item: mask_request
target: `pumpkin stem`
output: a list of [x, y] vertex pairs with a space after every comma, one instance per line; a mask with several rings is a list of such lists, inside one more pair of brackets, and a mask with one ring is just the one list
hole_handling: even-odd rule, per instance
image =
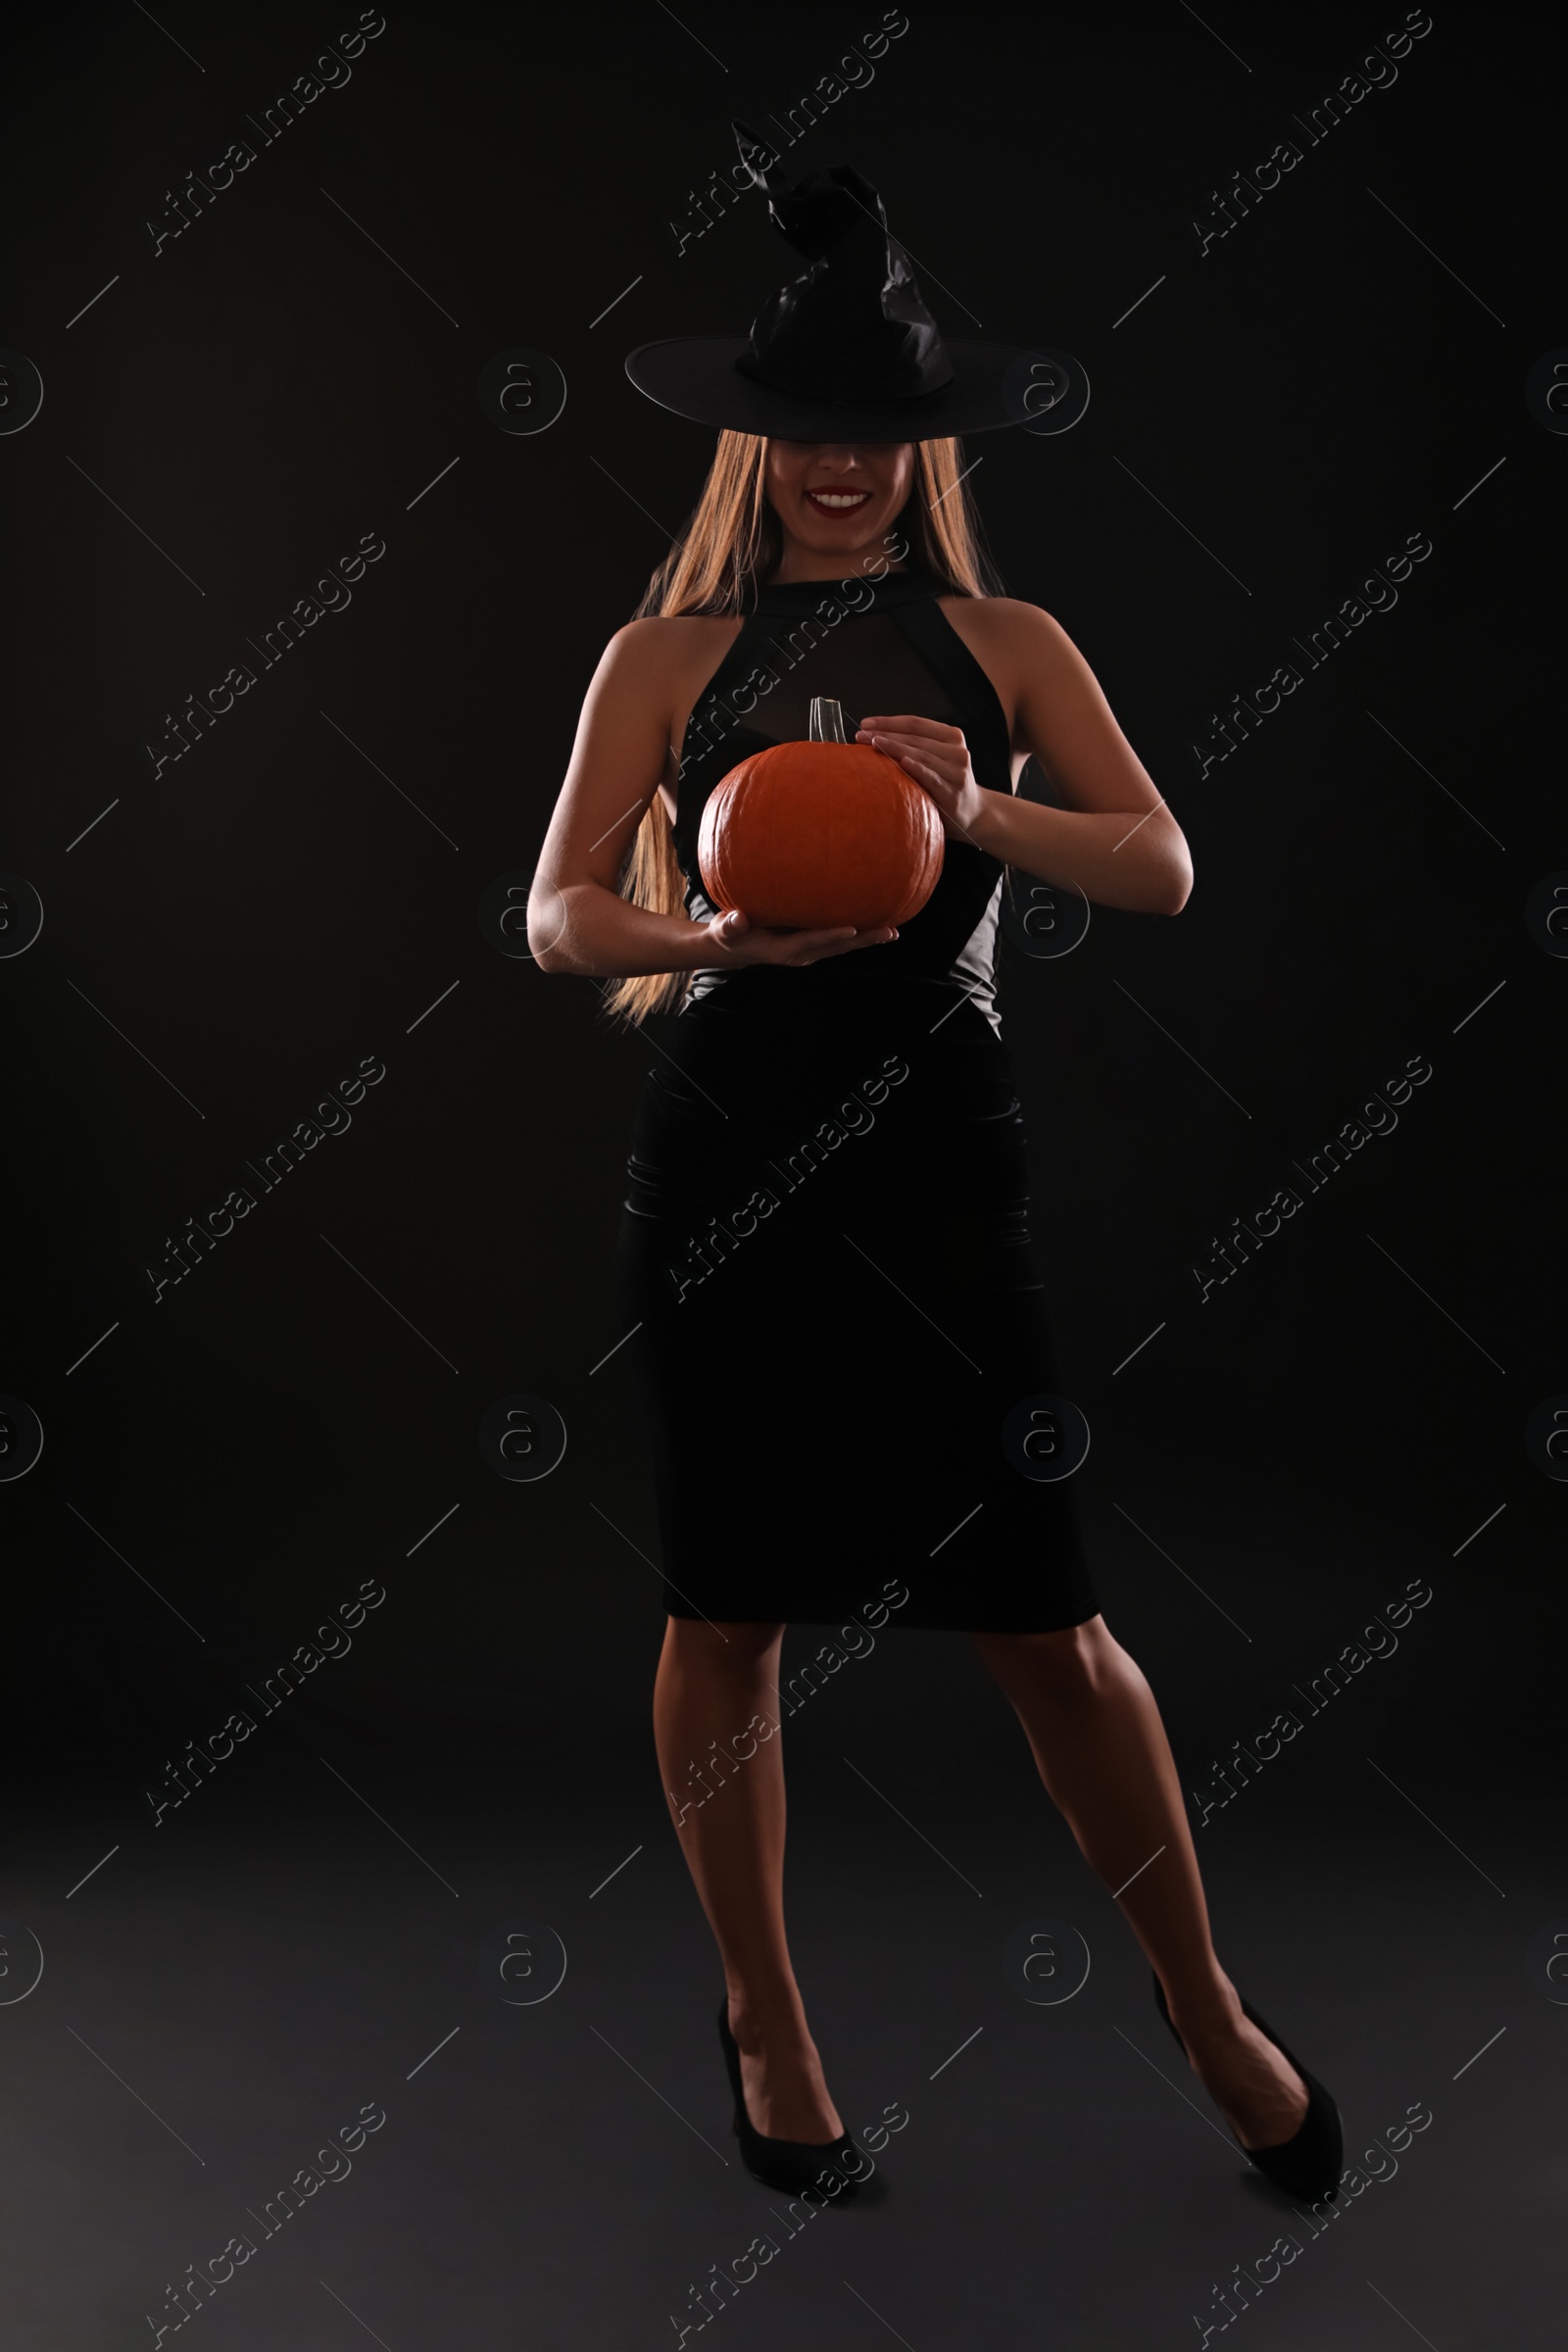
[[837, 700], [817, 696], [811, 699], [808, 723], [808, 740], [815, 742], [843, 743], [847, 742], [842, 706]]

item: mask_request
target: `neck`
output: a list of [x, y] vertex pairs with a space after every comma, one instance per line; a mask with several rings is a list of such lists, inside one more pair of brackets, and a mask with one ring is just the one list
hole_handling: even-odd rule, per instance
[[830, 579], [836, 581], [855, 577], [902, 572], [908, 567], [904, 561], [890, 561], [887, 539], [879, 537], [832, 556], [800, 540], [784, 524], [782, 557], [768, 578], [772, 584]]

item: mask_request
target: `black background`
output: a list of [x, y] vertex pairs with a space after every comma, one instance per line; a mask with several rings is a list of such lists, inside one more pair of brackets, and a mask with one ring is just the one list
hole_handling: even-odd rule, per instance
[[[9, 1268], [0, 1386], [39, 1415], [39, 1464], [0, 1503], [20, 1606], [10, 1711], [33, 1776], [11, 1895], [56, 1969], [11, 2011], [27, 2129], [59, 2133], [25, 2258], [39, 2343], [129, 2340], [174, 2278], [235, 2225], [117, 2203], [143, 2151], [74, 2105], [87, 2065], [45, 2010], [76, 1970], [67, 2015], [153, 2106], [162, 2063], [220, 2102], [217, 2053], [250, 2009], [255, 1936], [234, 1933], [218, 1855], [314, 1856], [318, 1917], [281, 1858], [267, 1929], [313, 1950], [321, 2066], [353, 1967], [419, 1973], [395, 1876], [381, 1919], [331, 1857], [378, 1837], [319, 1770], [324, 1752], [421, 1851], [485, 1831], [501, 1875], [451, 1945], [508, 1913], [552, 1918], [646, 1834], [658, 1933], [631, 1930], [621, 2028], [594, 2012], [623, 2052], [650, 2005], [692, 2061], [678, 2105], [722, 2126], [705, 2015], [711, 1961], [662, 1816], [646, 1693], [662, 1626], [648, 1467], [610, 1288], [621, 1171], [646, 1039], [607, 1023], [596, 987], [548, 978], [486, 940], [479, 902], [498, 876], [531, 870], [603, 644], [684, 523], [711, 437], [643, 400], [624, 351], [661, 334], [740, 328], [779, 277], [782, 248], [751, 200], [677, 249], [692, 190], [828, 72], [881, 13], [392, 10], [351, 78], [264, 146], [249, 123], [354, 12], [40, 12], [13, 38], [4, 343], [41, 371], [44, 402], [0, 454], [9, 541], [4, 867], [41, 895], [40, 937], [0, 968], [10, 1047]], [[1469, 2169], [1373, 2193], [1404, 2208], [1407, 2292], [1445, 2351], [1490, 2337], [1483, 2273], [1561, 2179], [1525, 2154], [1561, 2023], [1530, 1985], [1525, 1939], [1567, 1902], [1554, 1740], [1563, 1492], [1527, 1455], [1524, 1428], [1566, 1388], [1550, 1220], [1562, 968], [1526, 926], [1530, 892], [1565, 863], [1556, 762], [1562, 464], [1524, 399], [1541, 355], [1564, 341], [1553, 165], [1563, 48], [1534, 13], [1441, 11], [1398, 68], [1316, 146], [1292, 122], [1404, 21], [1366, 14], [913, 9], [862, 86], [792, 150], [801, 169], [851, 160], [880, 190], [948, 331], [1071, 350], [1094, 397], [1065, 435], [993, 434], [972, 482], [1008, 593], [1046, 606], [1083, 650], [1193, 851], [1196, 887], [1176, 921], [1097, 909], [1084, 945], [1057, 961], [1003, 951], [1003, 1016], [1031, 1130], [1038, 1246], [1064, 1377], [1095, 1433], [1079, 1476], [1110, 1624], [1153, 1679], [1189, 1785], [1417, 1577], [1434, 1598], [1339, 1709], [1203, 1836], [1237, 1936], [1250, 1905], [1340, 2018], [1342, 2075], [1386, 2060], [1413, 1982], [1450, 1963], [1467, 1988], [1378, 2096], [1452, 2110], [1494, 2069], [1524, 2104], [1488, 2122], [1517, 2183], [1459, 2244]], [[576, 2224], [505, 2259], [499, 2179], [472, 2110], [413, 2158], [405, 2209], [361, 2187], [361, 2293], [379, 2262], [388, 2341], [668, 2341], [686, 2278], [740, 2250], [756, 2220], [697, 2228], [641, 2200], [668, 2158], [641, 2110], [619, 2193], [649, 2227], [601, 2263]], [[1019, 1744], [960, 1642], [886, 1638], [863, 1690], [837, 1691], [844, 1728], [933, 1816], [1056, 1838]], [[1266, 2218], [1238, 2210], [1194, 2253], [1056, 2278], [1045, 2325], [1026, 2244], [995, 2248], [998, 2343], [1173, 2341]], [[142, 1790], [367, 1577], [388, 1596], [262, 1754], [154, 1832]], [[1433, 1073], [1399, 1114], [1231, 1281], [1200, 1298], [1215, 1238], [1252, 1214], [1373, 1091], [1425, 1056]], [[1225, 761], [1200, 774], [1197, 742], [1408, 537], [1433, 551], [1400, 589]], [[153, 772], [168, 714], [260, 638], [365, 532], [387, 552], [179, 760]], [[352, 1118], [156, 1303], [167, 1242], [377, 1056], [387, 1071]], [[997, 2208], [946, 2140], [925, 2297], [896, 2323], [912, 2343], [959, 2341], [973, 2307], [958, 2282]], [[836, 2257], [724, 2317], [736, 2341], [879, 2341]], [[1356, 2257], [1246, 2324], [1259, 2345], [1401, 2340]], [[562, 2057], [553, 2164], [540, 2176], [564, 2213], [598, 2182], [630, 2088]], [[224, 2290], [202, 2326], [231, 2343], [357, 2339], [313, 2284], [318, 2264]], [[903, 1849], [847, 1847], [802, 1880], [827, 2001], [834, 1903], [856, 1873], [858, 1897], [901, 1919]], [[547, 1397], [570, 1434], [539, 1486], [505, 1484], [475, 1432], [497, 1398]], [[478, 378], [514, 346], [564, 371], [565, 410], [547, 432], [509, 436], [482, 410]], [[85, 2170], [104, 2162], [100, 2272], [83, 2273], [70, 2326], [43, 2291]], [[1212, 189], [1295, 137], [1300, 163], [1204, 254]], [[838, 1735], [802, 1730], [800, 1838], [833, 1838]], [[170, 195], [242, 137], [256, 161], [156, 252]], [[131, 1950], [158, 2057], [115, 2015]], [[197, 1983], [213, 1989], [212, 2043], [178, 2039]], [[1499, 2019], [1516, 2030], [1447, 2092]]]

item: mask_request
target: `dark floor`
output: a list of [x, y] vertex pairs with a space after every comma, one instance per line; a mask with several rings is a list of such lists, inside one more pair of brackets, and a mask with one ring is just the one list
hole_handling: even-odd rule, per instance
[[[192, 2267], [223, 2277], [193, 2324], [210, 2346], [342, 2352], [370, 2338], [395, 2351], [680, 2344], [714, 2327], [732, 2347], [1099, 2352], [1201, 2342], [1239, 2326], [1252, 2352], [1540, 2350], [1563, 2343], [1568, 2010], [1547, 1998], [1538, 1932], [1568, 1921], [1559, 1834], [1496, 1742], [1468, 1774], [1444, 1753], [1445, 1699], [1370, 1737], [1357, 1692], [1199, 1835], [1222, 1951], [1236, 1979], [1333, 2087], [1374, 2180], [1316, 2230], [1246, 2168], [1157, 2020], [1137, 1948], [1034, 1783], [1025, 1747], [959, 1637], [908, 1635], [840, 1676], [791, 1727], [793, 1949], [836, 2097], [854, 2132], [905, 2116], [854, 2209], [794, 2216], [737, 2163], [713, 2018], [720, 1978], [662, 1808], [647, 1734], [616, 1693], [597, 1714], [585, 1681], [562, 1691], [550, 1732], [500, 1685], [345, 1679], [295, 1699], [154, 1828], [129, 1750], [37, 1806], [14, 1855], [4, 2020], [8, 2349], [139, 2345], [175, 2333]], [[1004, 1951], [1015, 1930], [1047, 1922], [1078, 1932], [1091, 1955], [1087, 1982], [1066, 2001], [1032, 2006], [1008, 1984]], [[1227, 2322], [1215, 2292], [1286, 2234], [1300, 2252]], [[704, 2287], [762, 2234], [777, 2249], [716, 2312]], [[1412, 2110], [1431, 2119], [1395, 2157], [1377, 2146]], [[277, 2193], [303, 2172], [301, 2208], [280, 2220]], [[256, 2248], [225, 2277], [231, 2238]]]

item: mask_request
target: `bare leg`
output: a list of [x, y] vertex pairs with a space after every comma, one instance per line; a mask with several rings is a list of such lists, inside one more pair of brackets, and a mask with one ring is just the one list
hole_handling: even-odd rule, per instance
[[1067, 1632], [1038, 1635], [975, 1634], [970, 1638], [1023, 1723], [1047, 1789], [1070, 1826], [1084, 1856], [1114, 1893], [1158, 1978], [1197, 2073], [1245, 2147], [1272, 2146], [1292, 2137], [1305, 2116], [1308, 2096], [1297, 2071], [1242, 2015], [1238, 1994], [1214, 1954], [1200, 1878], [1173, 1759], [1152, 1693], [1141, 1670], [1098, 1618]]
[[[729, 1621], [719, 1627], [670, 1616], [656, 1681], [654, 1710], [656, 1743], [672, 1820], [721, 1956], [728, 1990], [730, 2027], [739, 2047], [747, 2111], [756, 2130], [771, 2137], [817, 2142], [841, 2137], [844, 2126], [828, 2094], [788, 1953], [782, 1887], [786, 1809], [780, 1729], [777, 1682], [783, 1625]], [[727, 1754], [709, 1764], [714, 1740], [722, 1751], [756, 1749], [740, 1763]]]

